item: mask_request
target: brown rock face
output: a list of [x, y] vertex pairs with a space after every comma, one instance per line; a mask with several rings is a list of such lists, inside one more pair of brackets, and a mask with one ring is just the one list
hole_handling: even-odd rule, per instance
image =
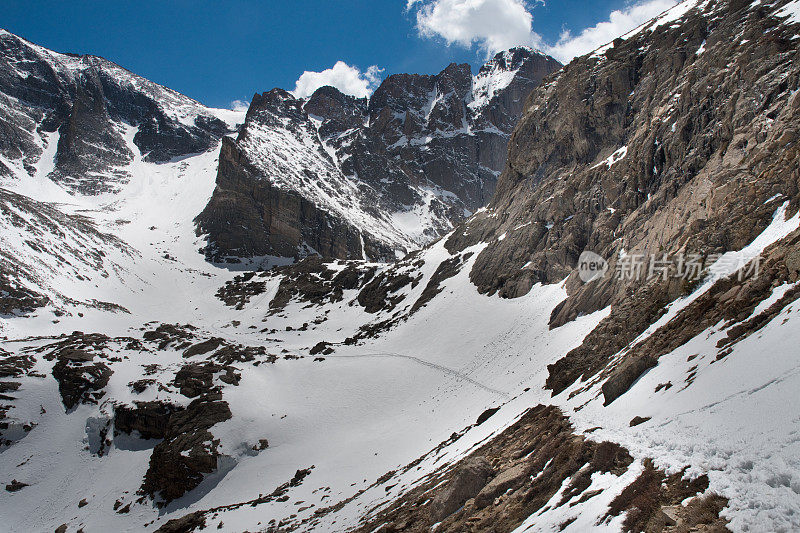
[[632, 384], [648, 370], [657, 365], [657, 359], [647, 356], [629, 360], [618, 368], [610, 379], [603, 384], [602, 389], [604, 397], [604, 405], [608, 405], [628, 390]]
[[232, 414], [227, 402], [222, 400], [221, 387], [214, 383], [216, 379], [226, 384], [237, 385], [240, 376], [233, 367], [218, 365], [209, 361], [202, 363], [190, 363], [183, 366], [176, 374], [172, 383], [183, 395], [195, 399], [185, 407], [159, 401], [135, 402], [131, 405], [121, 404], [114, 407], [114, 438], [124, 434], [146, 439], [162, 439], [153, 447], [148, 468], [141, 486], [141, 492], [155, 499], [157, 505], [163, 506], [196, 488], [210, 474], [220, 471], [219, 439], [214, 438], [210, 430], [215, 425], [231, 418]]
[[[533, 93], [509, 144], [509, 163], [487, 214], [477, 216], [466, 225], [467, 237], [458, 231], [448, 244], [455, 249], [508, 232], [508, 239], [492, 242], [479, 258], [471, 277], [482, 291], [518, 297], [535, 281], [555, 282], [573, 271], [581, 250], [590, 249], [608, 258], [620, 250], [672, 248], [683, 246], [692, 234], [694, 247], [718, 251], [740, 248], [764, 227], [775, 208], [758, 203], [782, 191], [790, 199], [796, 192], [797, 171], [791, 167], [796, 150], [780, 143], [798, 135], [793, 90], [798, 83], [797, 47], [787, 26], [757, 9], [729, 9], [726, 2], [706, 13], [692, 9], [679, 25], [655, 25], [625, 41], [619, 41], [603, 54], [579, 58], [566, 67], [551, 81]], [[744, 29], [743, 44], [730, 37]], [[706, 53], [696, 54], [703, 42]]]
[[[550, 323], [554, 327], [611, 304], [612, 313], [575, 353], [551, 366], [548, 385], [558, 392], [583, 375], [590, 376], [662, 314], [666, 304], [692, 289], [680, 279], [654, 280], [628, 280], [616, 276], [621, 254], [651, 256], [698, 254], [706, 266], [710, 255], [743, 248], [765, 229], [781, 203], [790, 200], [789, 215], [797, 209], [800, 157], [796, 141], [800, 135], [800, 66], [796, 26], [775, 15], [785, 1], [767, 7], [738, 2], [715, 2], [692, 9], [677, 21], [650, 23], [634, 36], [616, 42], [597, 53], [576, 59], [530, 95], [523, 116], [509, 141], [509, 160], [488, 210], [473, 217], [449, 238], [447, 246], [452, 253], [479, 242], [488, 242], [471, 271], [471, 279], [480, 291], [513, 298], [527, 293], [535, 282], [553, 283], [566, 279], [570, 297], [555, 309]], [[610, 261], [608, 275], [585, 285], [574, 271], [581, 252], [591, 250]]]
[[633, 461], [627, 450], [613, 443], [589, 441], [573, 432], [568, 420], [559, 410], [551, 406], [540, 405], [528, 410], [518, 421], [487, 441], [455, 465], [444, 467], [421, 484], [369, 516], [355, 531], [367, 533], [382, 524], [387, 531], [428, 532], [435, 523], [437, 530], [451, 532], [476, 531], [512, 531], [524, 520], [543, 507], [563, 486], [565, 481], [571, 479], [558, 506], [577, 496], [593, 497], [586, 489], [590, 486], [593, 473], [610, 472], [620, 476]]
[[[96, 194], [113, 191], [118, 187], [118, 183], [127, 181], [126, 173], [113, 170], [132, 161], [133, 155], [126, 145], [124, 139], [114, 127], [106, 108], [104, 95], [98, 72], [90, 70], [79, 82], [67, 116], [58, 129], [59, 136], [56, 159], [57, 165], [51, 177], [68, 187], [86, 194]], [[103, 179], [97, 179], [99, 171], [109, 174]]]
[[[308, 246], [326, 257], [349, 258], [362, 258], [364, 251], [361, 244], [360, 233], [356, 228], [319, 208], [315, 204], [296, 192], [274, 186], [251, 162], [235, 140], [224, 137], [219, 160], [217, 187], [211, 200], [197, 219], [198, 233], [213, 235], [213, 244], [205, 251], [211, 260], [223, 261], [228, 257], [248, 257], [269, 255], [287, 257], [301, 257], [309, 252]], [[373, 254], [383, 255], [386, 250], [374, 250]]]
[[[399, 74], [388, 77], [368, 100], [345, 95], [332, 87], [321, 87], [306, 102], [278, 89], [254, 97], [244, 126], [236, 139], [224, 138], [220, 158], [216, 189], [206, 209], [197, 217], [197, 231], [208, 238], [207, 257], [214, 262], [271, 255], [298, 259], [312, 253], [339, 259], [368, 257], [385, 261], [436, 239], [466, 214], [485, 204], [493, 194], [496, 180], [504, 165], [508, 135], [521, 113], [523, 98], [549, 74], [561, 67], [557, 61], [529, 49], [520, 48], [498, 55], [473, 78], [468, 65], [452, 64], [436, 76]], [[490, 81], [510, 73], [512, 80], [496, 90]], [[412, 229], [397, 220], [397, 216], [418, 219]]]
[[440, 521], [459, 509], [467, 500], [476, 496], [486, 484], [493, 471], [488, 461], [483, 457], [475, 457], [467, 459], [458, 469], [446, 487], [435, 496], [431, 503], [431, 512], [435, 520]]
[[203, 530], [206, 526], [206, 519], [202, 512], [195, 512], [182, 517], [170, 520], [156, 530], [159, 533], [186, 533], [198, 530]]
[[227, 365], [222, 365], [208, 361], [200, 363], [193, 363], [185, 365], [176, 373], [173, 383], [179, 390], [182, 395], [190, 398], [194, 398], [204, 394], [220, 392], [220, 388], [214, 384], [214, 379], [216, 375], [220, 381], [227, 384], [238, 385], [241, 376], [234, 367]]
[[497, 476], [479, 492], [475, 498], [475, 506], [479, 509], [486, 507], [494, 501], [496, 497], [501, 495], [510, 488], [520, 485], [525, 478], [529, 477], [533, 467], [529, 464], [522, 462], [506, 469]]

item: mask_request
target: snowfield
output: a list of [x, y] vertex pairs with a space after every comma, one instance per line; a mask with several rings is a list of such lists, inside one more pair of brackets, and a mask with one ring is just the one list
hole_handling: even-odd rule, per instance
[[[25, 376], [8, 418], [37, 426], [0, 454], [7, 476], [30, 484], [18, 493], [0, 492], [9, 531], [49, 530], [65, 522], [88, 531], [153, 529], [188, 512], [252, 500], [291, 479], [298, 469], [314, 468], [302, 484], [291, 489], [287, 500], [220, 511], [218, 520], [228, 532], [254, 528], [294, 515], [296, 522], [313, 516], [315, 509], [346, 501], [342, 508], [315, 521], [316, 531], [341, 531], [356, 525], [363, 516], [413, 486], [428, 473], [456, 460], [515, 421], [528, 407], [553, 402], [569, 414], [578, 431], [601, 426], [589, 438], [621, 442], [640, 460], [649, 456], [671, 472], [689, 464], [691, 475], [708, 474], [714, 491], [731, 499], [726, 514], [734, 531], [800, 528], [797, 399], [800, 376], [795, 347], [800, 343], [797, 312], [790, 305], [756, 335], [737, 345], [723, 361], [710, 364], [723, 328], [716, 326], [660, 360], [622, 399], [604, 408], [598, 384], [570, 398], [574, 386], [553, 399], [543, 388], [548, 366], [576, 346], [609, 312], [604, 310], [551, 330], [548, 325], [551, 310], [567, 296], [562, 285], [535, 286], [527, 296], [511, 300], [477, 294], [467, 275], [482, 244], [465, 251], [473, 253], [457, 274], [443, 282], [440, 295], [390, 329], [358, 345], [341, 345], [318, 361], [307, 353], [317, 342], [341, 343], [364, 325], [389, 316], [388, 312], [372, 315], [353, 303], [358, 291], [348, 291], [340, 302], [318, 305], [292, 301], [279, 314], [268, 314], [281, 277], [268, 275], [264, 292], [237, 309], [226, 306], [213, 294], [237, 274], [204, 262], [192, 225], [193, 215], [201, 210], [213, 189], [215, 152], [211, 151], [162, 165], [134, 160], [131, 181], [118, 196], [57, 205], [67, 213], [79, 213], [121, 245], [96, 244], [115, 261], [113, 276], [84, 268], [80, 284], [69, 270], [51, 268], [39, 289], [51, 288], [54, 300], [62, 294], [63, 316], [53, 315], [53, 306], [41, 308], [28, 317], [3, 317], [1, 348], [15, 354], [46, 345], [56, 336], [77, 331], [140, 338], [146, 322], [192, 324], [201, 336], [217, 336], [245, 345], [304, 356], [260, 365], [242, 364], [239, 386], [224, 386], [223, 396], [234, 416], [211, 429], [220, 442], [221, 466], [196, 489], [162, 509], [135, 500], [154, 442], [119, 436], [101, 458], [96, 455], [99, 429], [112, 417], [114, 404], [159, 400], [185, 405], [188, 399], [168, 389], [134, 394], [127, 384], [143, 376], [145, 365], [159, 365], [157, 380], [167, 382], [184, 361], [179, 349], [139, 352], [118, 344], [113, 374], [98, 405], [81, 405], [65, 413], [55, 380], [47, 379], [53, 363], [38, 357], [33, 375]], [[594, 478], [593, 487], [606, 489], [602, 496], [573, 507], [560, 507], [530, 518], [518, 531], [549, 531], [573, 514], [580, 517], [566, 528], [577, 532], [600, 520], [609, 501], [637, 476], [639, 462], [623, 476], [605, 475]], [[405, 315], [440, 263], [450, 257], [440, 240], [400, 268], [422, 275], [420, 283], [400, 289], [407, 298], [393, 316]], [[787, 220], [781, 204], [770, 227], [743, 254], [756, 254], [798, 227], [798, 216]], [[497, 414], [407, 472], [400, 469], [468, 426], [489, 407], [502, 407]], [[114, 312], [78, 303], [95, 300], [114, 303], [128, 310]], [[633, 416], [652, 416], [650, 424], [628, 428]], [[133, 504], [125, 515], [111, 511], [116, 501]], [[691, 366], [698, 366], [692, 386], [681, 386]], [[269, 448], [254, 454], [250, 445], [266, 438]], [[377, 486], [374, 481], [394, 469], [402, 472]], [[58, 238], [44, 234], [42, 246], [58, 246]], [[658, 383], [673, 382], [671, 389], [653, 392]], [[612, 531], [620, 526], [617, 519], [603, 525]], [[14, 227], [5, 228], [4, 239], [14, 237]], [[775, 287], [775, 302], [788, 287]], [[20, 180], [18, 190], [31, 186]]]

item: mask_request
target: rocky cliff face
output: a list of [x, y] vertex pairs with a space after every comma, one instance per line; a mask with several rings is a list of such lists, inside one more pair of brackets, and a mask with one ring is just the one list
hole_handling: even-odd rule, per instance
[[[454, 252], [479, 242], [487, 242], [470, 274], [479, 291], [509, 297], [525, 295], [536, 282], [552, 283], [566, 278], [570, 297], [553, 312], [552, 327], [610, 305], [614, 309], [602, 328], [587, 339], [587, 346], [552, 367], [549, 384], [557, 393], [582, 374], [584, 378], [600, 370], [620, 348], [640, 334], [663, 313], [664, 306], [693, 288], [671, 270], [666, 282], [648, 275], [651, 257], [700, 257], [701, 269], [712, 264], [720, 254], [744, 248], [770, 224], [777, 207], [787, 200], [792, 211], [798, 208], [798, 114], [800, 110], [797, 23], [782, 1], [759, 4], [732, 2], [686, 2], [636, 32], [572, 63], [531, 96], [509, 144], [509, 160], [490, 206], [449, 238], [447, 245]], [[582, 251], [593, 251], [609, 261], [609, 272], [603, 279], [582, 283], [575, 269]], [[620, 276], [626, 257], [645, 257], [642, 276]]]
[[436, 76], [399, 74], [388, 77], [368, 100], [348, 96], [331, 87], [320, 88], [306, 101], [298, 100], [278, 89], [254, 97], [245, 126], [236, 141], [226, 141], [214, 196], [197, 220], [199, 233], [209, 236], [208, 257], [219, 260], [268, 255], [301, 257], [313, 250], [329, 257], [388, 259], [431, 241], [449, 230], [453, 224], [485, 204], [493, 194], [497, 177], [504, 166], [508, 135], [520, 115], [524, 98], [544, 77], [561, 67], [558, 61], [527, 48], [517, 48], [497, 55], [473, 77], [468, 65], [452, 64]]
[[35, 45], [0, 29], [0, 176], [9, 177], [21, 172], [31, 175], [41, 174], [63, 185], [70, 191], [91, 195], [117, 191], [130, 177], [125, 167], [133, 160], [134, 150], [140, 151], [146, 161], [163, 162], [175, 157], [209, 150], [230, 128], [226, 123], [202, 105], [176, 92], [139, 77], [101, 57], [60, 54]]
[[[393, 207], [400, 208], [421, 200], [409, 190], [415, 186], [431, 187], [452, 193], [457, 197], [446, 202], [455, 216], [464, 211], [472, 212], [486, 204], [493, 194], [497, 176], [504, 166], [508, 136], [520, 116], [524, 100], [545, 76], [560, 68], [560, 64], [551, 58], [527, 48], [516, 48], [499, 54], [481, 68], [474, 78], [468, 65], [452, 64], [436, 76], [408, 75], [391, 75], [375, 92], [361, 115], [365, 128], [354, 129], [351, 124], [325, 128], [321, 133], [325, 142], [335, 149], [345, 174], [356, 176], [374, 186], [386, 196], [401, 201]], [[329, 108], [328, 90], [319, 90], [310, 99], [305, 109], [327, 121], [329, 116], [337, 117], [336, 105]]]
[[[376, 237], [391, 235], [390, 221], [381, 213], [367, 206], [375, 202], [374, 191], [342, 175], [331, 157], [319, 142], [315, 126], [302, 107], [302, 102], [283, 90], [276, 89], [253, 98], [245, 123], [236, 139], [225, 138], [221, 150], [215, 191], [209, 203], [197, 219], [199, 233], [209, 235], [212, 240], [207, 251], [209, 258], [237, 261], [239, 257], [269, 256], [282, 257], [302, 257], [315, 253], [330, 257], [361, 258], [368, 249], [372, 257], [385, 258], [391, 250]], [[369, 224], [372, 220], [375, 224], [374, 230]]]

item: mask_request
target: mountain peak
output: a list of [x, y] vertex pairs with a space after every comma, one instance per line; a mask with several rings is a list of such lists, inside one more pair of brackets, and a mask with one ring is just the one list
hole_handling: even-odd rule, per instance
[[[209, 239], [208, 253], [212, 260], [305, 253], [304, 241], [320, 253], [340, 258], [367, 257], [384, 260], [394, 258], [398, 250], [407, 250], [430, 243], [489, 200], [504, 162], [508, 137], [522, 109], [522, 102], [544, 77], [560, 67], [556, 60], [539, 59], [526, 49], [511, 50], [501, 62], [514, 67], [501, 86], [492, 87], [492, 99], [479, 109], [464, 105], [473, 101], [474, 80], [469, 63], [451, 63], [436, 75], [394, 74], [386, 78], [368, 100], [348, 96], [332, 86], [320, 87], [306, 100], [298, 100], [280, 88], [255, 96], [235, 147], [226, 143], [218, 177], [218, 190], [198, 219], [198, 227]], [[299, 217], [285, 211], [293, 207], [286, 193], [292, 191], [319, 209], [304, 208], [317, 219]], [[324, 228], [338, 224], [348, 237], [332, 246]], [[238, 197], [238, 211], [261, 214], [242, 221], [225, 202]], [[294, 219], [292, 226], [273, 224], [272, 220]], [[288, 155], [307, 166], [303, 170], [287, 160]]]
[[473, 88], [469, 106], [476, 110], [483, 108], [499, 93], [508, 87], [517, 79], [536, 78], [541, 78], [543, 72], [549, 73], [561, 67], [561, 63], [546, 54], [527, 46], [518, 46], [498, 53], [480, 68], [473, 80]]

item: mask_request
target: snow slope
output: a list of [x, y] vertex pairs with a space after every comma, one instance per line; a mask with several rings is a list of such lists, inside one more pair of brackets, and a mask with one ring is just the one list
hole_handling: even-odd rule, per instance
[[[141, 173], [116, 211], [96, 213], [109, 220], [123, 214], [136, 221], [117, 230], [142, 254], [135, 268], [139, 291], [115, 292], [132, 315], [98, 311], [50, 323], [45, 310], [36, 317], [7, 320], [3, 349], [15, 352], [52, 342], [47, 339], [12, 340], [47, 331], [50, 335], [81, 329], [139, 338], [143, 321], [188, 321], [206, 335], [306, 356], [262, 365], [243, 364], [240, 385], [223, 388], [234, 417], [212, 428], [225, 458], [221, 472], [191, 493], [160, 511], [148, 502], [138, 503], [134, 493], [145, 473], [152, 444], [116, 438], [107, 455], [95, 457], [89, 448], [97, 425], [111, 416], [113, 404], [157, 399], [186, 404], [186, 399], [168, 390], [133, 395], [126, 383], [143, 375], [145, 365], [159, 364], [158, 380], [166, 384], [185, 360], [174, 347], [147, 353], [117, 346], [121, 358], [99, 406], [82, 405], [65, 415], [54, 381], [28, 376], [9, 416], [38, 424], [23, 440], [2, 452], [3, 465], [20, 465], [7, 474], [31, 485], [18, 493], [0, 493], [11, 531], [49, 530], [66, 521], [87, 531], [153, 529], [188, 512], [253, 500], [291, 479], [297, 470], [314, 467], [302, 484], [289, 490], [288, 499], [219, 510], [215, 521], [228, 531], [252, 530], [294, 515], [291, 524], [308, 519], [318, 531], [342, 531], [354, 526], [365, 514], [402, 493], [429, 473], [457, 459], [516, 420], [531, 405], [554, 402], [570, 414], [579, 431], [601, 426], [590, 438], [614, 440], [628, 446], [638, 461], [647, 456], [673, 471], [690, 464], [692, 475], [708, 473], [712, 490], [732, 499], [727, 514], [735, 531], [797, 528], [797, 433], [800, 429], [791, 400], [798, 374], [793, 347], [798, 342], [797, 313], [788, 307], [756, 336], [741, 343], [721, 362], [710, 364], [723, 328], [716, 326], [665, 357], [619, 401], [604, 408], [598, 384], [569, 399], [571, 389], [552, 399], [543, 388], [547, 365], [578, 345], [607, 313], [607, 309], [552, 330], [547, 326], [551, 310], [567, 295], [561, 285], [536, 286], [527, 296], [511, 300], [479, 295], [467, 279], [474, 255], [457, 274], [442, 283], [443, 291], [421, 309], [376, 338], [354, 346], [339, 345], [319, 362], [306, 354], [318, 341], [341, 342], [364, 325], [393, 315], [405, 315], [440, 263], [451, 256], [440, 242], [398, 267], [422, 275], [420, 283], [401, 289], [406, 298], [398, 311], [369, 314], [353, 302], [358, 290], [347, 291], [341, 301], [317, 306], [295, 300], [277, 314], [267, 312], [281, 276], [268, 276], [264, 292], [239, 309], [224, 306], [210, 294], [231, 275], [191, 261], [196, 240], [181, 233], [191, 225], [190, 213], [175, 215], [179, 186], [193, 179], [199, 190], [186, 204], [201, 207], [212, 177], [192, 173], [206, 162], [189, 160]], [[606, 489], [601, 497], [575, 507], [559, 507], [530, 519], [519, 531], [550, 530], [573, 514], [581, 517], [566, 529], [577, 532], [600, 519], [608, 502], [639, 473], [640, 462], [623, 475], [595, 478], [593, 487]], [[376, 479], [411, 462], [473, 423], [483, 409], [500, 406], [498, 414], [411, 469], [376, 485]], [[786, 220], [782, 208], [771, 225], [753, 245], [754, 254], [798, 227], [798, 217]], [[315, 509], [346, 501], [339, 511], [314, 519]], [[637, 415], [653, 417], [651, 423], [629, 429], [628, 420]], [[269, 448], [254, 455], [248, 444], [267, 437]], [[692, 386], [679, 386], [693, 365], [700, 365]], [[53, 363], [39, 359], [35, 370], [47, 376]], [[112, 512], [115, 501], [132, 505], [125, 515]], [[670, 381], [677, 386], [653, 393], [657, 384]], [[84, 497], [90, 504], [77, 510], [77, 502]], [[151, 233], [139, 231], [161, 220]], [[613, 521], [603, 526], [614, 531], [620, 523]], [[175, 260], [162, 259], [165, 249]]]
[[[0, 197], [0, 238], [26, 286], [47, 295], [52, 303], [21, 316], [0, 316], [0, 357], [32, 356], [34, 366], [13, 379], [21, 384], [2, 403], [8, 423], [0, 459], [5, 484], [14, 479], [28, 484], [16, 492], [0, 491], [5, 530], [46, 532], [66, 523], [69, 531], [153, 531], [175, 517], [211, 509], [208, 526], [224, 531], [260, 530], [279, 523], [302, 530], [344, 531], [354, 527], [432, 473], [455, 462], [515, 422], [531, 406], [551, 403], [560, 407], [589, 439], [618, 441], [631, 451], [636, 462], [622, 475], [595, 475], [588, 490], [603, 490], [597, 497], [569, 505], [551, 505], [525, 520], [517, 531], [620, 529], [622, 517], [603, 521], [609, 502], [638, 475], [647, 456], [672, 473], [689, 466], [688, 475], [708, 474], [712, 491], [730, 499], [725, 514], [733, 531], [791, 531], [800, 529], [800, 421], [798, 409], [800, 323], [796, 301], [787, 305], [720, 359], [718, 344], [736, 324], [760, 315], [796, 287], [795, 283], [776, 285], [750, 316], [712, 325], [663, 357], [616, 401], [604, 407], [600, 380], [575, 384], [553, 398], [544, 388], [548, 366], [576, 347], [612, 310], [603, 309], [550, 330], [550, 313], [568, 296], [564, 284], [537, 285], [526, 295], [512, 300], [479, 294], [468, 277], [485, 242], [462, 251], [455, 274], [439, 282], [441, 291], [420, 308], [414, 309], [443, 263], [454, 259], [441, 240], [391, 266], [358, 261], [330, 263], [325, 271], [343, 272], [350, 266], [402, 284], [389, 294], [399, 302], [369, 313], [358, 297], [363, 286], [343, 289], [341, 299], [301, 299], [295, 292], [284, 306], [273, 306], [292, 270], [249, 278], [264, 285], [239, 303], [227, 305], [216, 294], [236, 281], [235, 273], [206, 262], [198, 251], [205, 241], [195, 236], [193, 221], [213, 193], [218, 148], [160, 164], [147, 162], [134, 144], [132, 125], [123, 134], [134, 160], [124, 169], [132, 176], [115, 195], [73, 196], [45, 178], [52, 163], [54, 134], [39, 139], [43, 154], [32, 176], [20, 166]], [[219, 444], [219, 468], [192, 491], [160, 508], [138, 494], [156, 443], [131, 436], [102, 432], [112, 427], [115, 407], [139, 401], [161, 401], [184, 407], [192, 400], [173, 383], [179, 370], [212, 357], [188, 354], [173, 340], [161, 346], [145, 338], [160, 324], [191, 324], [191, 343], [216, 337], [225, 342], [265, 350], [254, 358], [231, 363], [242, 375], [238, 384], [211, 378], [233, 416], [209, 429]], [[108, 334], [102, 361], [114, 371], [97, 402], [66, 408], [53, 373], [52, 346], [76, 332]], [[799, 231], [800, 216], [777, 201], [772, 224], [745, 249], [719, 258], [703, 284], [668, 306], [664, 315], [618, 355], [649, 339], [710, 290], [710, 285]], [[267, 132], [256, 141], [280, 144], [271, 152], [289, 160], [315, 132], [304, 129], [300, 141]], [[306, 476], [275, 498], [262, 498], [306, 470]], [[484, 423], [474, 427], [477, 417], [492, 406], [501, 409]], [[133, 384], [144, 378], [154, 380], [138, 394]], [[352, 342], [366, 326], [380, 331]], [[318, 343], [331, 343], [332, 353], [314, 351]], [[646, 423], [630, 427], [634, 416], [651, 417]], [[621, 158], [622, 151], [605, 162], [609, 168]], [[336, 509], [317, 516], [316, 510], [331, 506]], [[253, 449], [264, 438], [270, 446]]]

